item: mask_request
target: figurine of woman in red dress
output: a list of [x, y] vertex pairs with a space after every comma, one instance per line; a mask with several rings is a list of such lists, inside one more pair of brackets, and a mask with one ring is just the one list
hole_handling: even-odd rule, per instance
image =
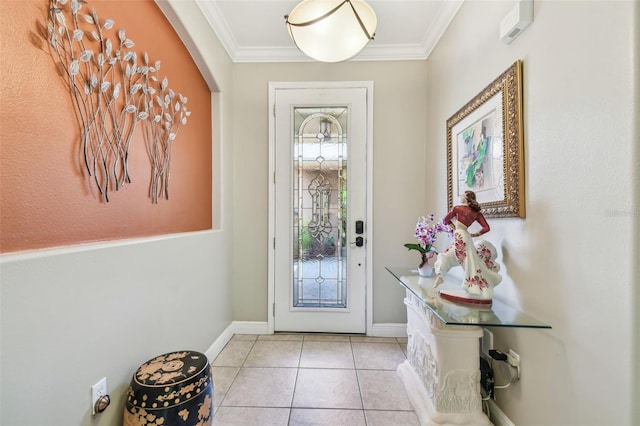
[[[500, 266], [495, 262], [496, 252], [495, 247], [486, 241], [481, 241], [475, 246], [471, 237], [478, 237], [488, 232], [490, 228], [482, 213], [474, 191], [465, 191], [462, 200], [462, 205], [455, 206], [443, 219], [444, 224], [454, 227], [454, 242], [443, 253], [439, 254], [434, 267], [437, 277], [433, 287], [439, 286], [443, 281], [443, 275], [453, 267], [458, 265], [464, 267], [464, 276], [462, 287], [466, 292], [480, 299], [491, 299], [493, 294], [493, 287], [501, 282], [502, 277], [498, 273]], [[475, 221], [482, 227], [479, 231], [472, 234], [467, 230]], [[455, 218], [455, 225], [451, 222]]]

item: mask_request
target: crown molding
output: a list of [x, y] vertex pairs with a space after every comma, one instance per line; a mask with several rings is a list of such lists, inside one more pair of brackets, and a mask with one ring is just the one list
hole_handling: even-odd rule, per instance
[[239, 46], [232, 32], [217, 5], [214, 1], [196, 0], [196, 3], [202, 12], [205, 18], [208, 22], [233, 62], [235, 62], [236, 53], [239, 49]]
[[435, 18], [433, 26], [430, 29], [426, 34], [423, 40], [422, 45], [424, 49], [424, 58], [427, 59], [435, 47], [446, 30], [453, 20], [465, 0], [453, 0], [444, 2], [443, 3], [444, 7], [440, 10], [440, 14]]
[[[241, 47], [238, 43], [222, 14], [215, 1], [208, 0], [196, 0], [196, 2], [230, 57], [234, 63], [299, 62], [314, 62], [314, 60], [304, 55], [294, 46], [246, 47]], [[433, 50], [459, 10], [464, 0], [450, 0], [442, 2], [442, 7], [434, 20], [434, 24], [430, 27], [421, 43], [413, 44], [375, 45], [375, 41], [371, 43], [358, 55], [350, 61], [380, 61], [403, 60], [426, 60]]]

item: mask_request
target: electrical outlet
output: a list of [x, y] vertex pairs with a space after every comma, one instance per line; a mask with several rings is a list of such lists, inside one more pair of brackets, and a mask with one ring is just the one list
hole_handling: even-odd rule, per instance
[[516, 352], [509, 348], [509, 352], [507, 356], [507, 361], [509, 364], [517, 369], [517, 374], [518, 380], [520, 377], [520, 356]]
[[483, 335], [481, 338], [481, 353], [486, 357], [484, 358], [490, 359], [489, 351], [494, 348], [493, 343], [493, 333], [487, 329], [483, 327]]
[[92, 396], [91, 403], [91, 409], [92, 415], [96, 415], [95, 406], [96, 408], [96, 403], [100, 397], [107, 395], [107, 378], [105, 377], [101, 379], [101, 380], [91, 387]]
[[520, 364], [520, 357], [516, 352], [509, 348], [509, 352], [507, 356], [507, 360], [509, 364], [517, 368]]

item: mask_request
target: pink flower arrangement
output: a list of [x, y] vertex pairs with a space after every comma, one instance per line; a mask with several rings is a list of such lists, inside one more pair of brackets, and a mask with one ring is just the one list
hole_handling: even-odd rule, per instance
[[439, 233], [443, 232], [452, 235], [453, 233], [452, 229], [440, 220], [436, 221], [434, 213], [427, 216], [419, 217], [415, 227], [414, 237], [418, 240], [419, 243], [408, 243], [403, 245], [410, 250], [416, 250], [421, 253], [422, 261], [422, 265], [427, 262], [427, 258], [433, 257], [437, 252], [434, 246], [436, 240]]

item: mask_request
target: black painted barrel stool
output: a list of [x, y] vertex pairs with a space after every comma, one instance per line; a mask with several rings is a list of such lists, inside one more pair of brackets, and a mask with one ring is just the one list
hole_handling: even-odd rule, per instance
[[123, 426], [211, 426], [213, 417], [213, 385], [210, 367], [208, 360], [204, 354], [192, 351], [179, 351], [158, 356], [144, 363], [134, 374], [129, 387], [124, 412]]

